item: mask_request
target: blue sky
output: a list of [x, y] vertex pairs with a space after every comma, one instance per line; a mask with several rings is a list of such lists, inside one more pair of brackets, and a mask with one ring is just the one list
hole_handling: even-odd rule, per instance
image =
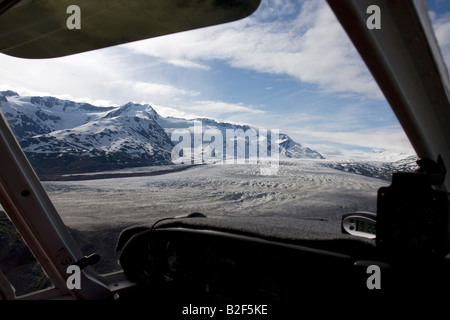
[[[38, 61], [19, 59], [1, 55], [2, 75], [0, 79], [0, 90], [11, 89], [22, 95], [48, 95], [101, 105], [120, 105], [130, 101], [151, 104], [162, 116], [209, 117], [217, 120], [249, 124], [271, 129], [278, 129], [302, 144], [314, 148], [329, 158], [346, 158], [393, 159], [400, 153], [413, 153], [412, 149], [396, 119], [364, 64], [324, 0], [289, 1], [285, 0], [263, 0], [261, 6], [251, 17], [228, 24], [190, 31], [68, 57]], [[428, 0], [429, 9], [446, 62], [450, 66], [450, 0]]]

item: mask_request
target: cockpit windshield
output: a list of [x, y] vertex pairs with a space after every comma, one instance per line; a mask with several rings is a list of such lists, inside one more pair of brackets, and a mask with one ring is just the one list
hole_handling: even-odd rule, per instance
[[[393, 171], [416, 169], [416, 155], [402, 128], [366, 66], [326, 2], [314, 0], [263, 0], [257, 10], [249, 17], [232, 22], [62, 57], [40, 60], [17, 58], [1, 54], [0, 109], [63, 220], [86, 254], [98, 251], [103, 259], [94, 268], [101, 274], [120, 269], [114, 247], [118, 234], [126, 227], [153, 223], [161, 219], [198, 212], [218, 221], [232, 219], [239, 222], [235, 225], [252, 232], [251, 219], [270, 227], [271, 236], [298, 237], [298, 226], [310, 220], [321, 221], [324, 233], [339, 235], [342, 215], [359, 210], [375, 212], [377, 189], [390, 184]], [[445, 62], [450, 66], [450, 16], [448, 4], [437, 0], [428, 0], [430, 14]], [[77, 29], [75, 11], [66, 14], [74, 24], [72, 32], [82, 32], [83, 28]]]

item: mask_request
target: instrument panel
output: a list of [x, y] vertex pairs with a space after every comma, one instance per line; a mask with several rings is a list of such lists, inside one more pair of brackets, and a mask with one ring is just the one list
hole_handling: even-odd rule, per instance
[[246, 234], [187, 227], [168, 226], [152, 229], [141, 229], [129, 238], [121, 248], [119, 261], [127, 278], [137, 284], [132, 293], [127, 299], [161, 312], [182, 319], [183, 314], [200, 310], [210, 310], [209, 315], [222, 316], [227, 320], [230, 314], [251, 315], [253, 319], [282, 319], [291, 317], [307, 307], [341, 301], [364, 303], [388, 304], [400, 296], [415, 298], [427, 293], [427, 297], [440, 295], [450, 287], [449, 266], [448, 260], [434, 263], [416, 260], [389, 261], [374, 247], [366, 244], [359, 246], [353, 240], [312, 240], [307, 243], [290, 243], [275, 239], [265, 239]]
[[138, 284], [143, 296], [164, 301], [182, 302], [187, 301], [229, 301], [262, 302], [291, 301], [316, 294], [321, 295], [355, 289], [360, 283], [354, 272], [354, 262], [352, 256], [312, 248], [224, 232], [207, 230], [196, 230], [181, 228], [162, 228], [143, 231], [133, 236], [123, 248], [120, 258], [120, 262], [127, 277]]

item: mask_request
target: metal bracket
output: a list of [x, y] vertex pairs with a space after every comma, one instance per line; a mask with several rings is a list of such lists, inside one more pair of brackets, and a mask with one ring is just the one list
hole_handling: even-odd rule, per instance
[[99, 262], [101, 257], [100, 256], [99, 254], [95, 253], [92, 254], [84, 257], [77, 261], [77, 262], [73, 264], [76, 265], [82, 269], [87, 268], [85, 267], [93, 265]]

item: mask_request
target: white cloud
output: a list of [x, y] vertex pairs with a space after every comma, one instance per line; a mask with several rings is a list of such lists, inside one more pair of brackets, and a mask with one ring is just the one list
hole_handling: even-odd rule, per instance
[[412, 153], [413, 149], [403, 130], [401, 129], [375, 128], [349, 132], [343, 131], [323, 131], [298, 128], [292, 130], [292, 135], [300, 141], [311, 141], [311, 143], [322, 143], [326, 142], [330, 144], [336, 144], [359, 147], [360, 148], [381, 149], [393, 151], [401, 153]]
[[177, 66], [194, 69], [210, 70], [211, 69], [209, 66], [191, 61], [187, 60], [177, 59], [168, 59], [170, 60], [166, 60], [166, 62], [175, 66]]
[[146, 80], [142, 73], [143, 69], [138, 67], [129, 56], [124, 59], [123, 48], [111, 48], [103, 50], [89, 52], [57, 59], [34, 60], [20, 59], [0, 54], [0, 65], [2, 65], [2, 75], [0, 86], [4, 90], [9, 89], [17, 91], [22, 95], [39, 96], [53, 96], [58, 98], [90, 103], [96, 105], [120, 105], [132, 101], [154, 101], [161, 104], [172, 102], [178, 98], [195, 97], [199, 92], [183, 89], [170, 84]]
[[103, 84], [114, 79], [126, 79], [127, 68], [125, 63], [117, 60], [117, 49], [109, 49], [90, 52], [61, 58], [38, 60], [20, 59], [0, 54], [0, 64], [2, 67], [2, 75], [0, 84], [4, 87], [15, 88], [21, 89], [24, 95], [46, 95], [103, 105], [120, 104], [128, 101], [119, 101], [117, 94], [108, 88], [105, 88]]
[[75, 97], [69, 94], [53, 94], [49, 92], [45, 91], [40, 91], [34, 90], [27, 88], [18, 87], [2, 84], [0, 87], [0, 91], [11, 90], [17, 93], [21, 96], [42, 96], [40, 97], [51, 96], [63, 100], [68, 100], [83, 103], [87, 103], [96, 106], [100, 106], [104, 107], [116, 105], [110, 100], [102, 100], [98, 99], [94, 100], [90, 98], [86, 97]]
[[104, 84], [106, 87], [110, 87], [116, 90], [121, 90], [125, 92], [129, 92], [128, 95], [134, 99], [145, 98], [146, 96], [154, 100], [158, 96], [164, 97], [177, 96], [196, 96], [200, 93], [197, 92], [180, 89], [171, 85], [158, 83], [137, 81], [127, 80], [116, 80], [118, 81], [107, 82]]
[[257, 114], [264, 114], [266, 111], [256, 109], [252, 107], [246, 106], [241, 103], [236, 104], [219, 101], [195, 101], [192, 105], [187, 107], [188, 110], [196, 111], [202, 114], [213, 114], [216, 116], [226, 114], [244, 113]]
[[411, 155], [415, 155], [413, 151], [409, 152], [399, 152], [394, 150], [374, 149], [368, 151], [354, 148], [354, 149], [343, 148], [339, 146], [332, 145], [326, 144], [309, 144], [305, 146], [317, 151], [323, 155], [327, 160], [338, 160], [361, 161], [377, 161], [388, 162], [400, 160], [405, 158]]
[[164, 117], [171, 117], [178, 118], [191, 119], [198, 118], [200, 117], [196, 114], [183, 111], [168, 106], [155, 104], [151, 104], [152, 108], [161, 116]]
[[[146, 40], [126, 45], [131, 50], [170, 61], [189, 61], [195, 66], [201, 61], [222, 60], [235, 67], [276, 74], [289, 75], [301, 81], [316, 84], [323, 90], [330, 92], [350, 92], [378, 98], [383, 96], [344, 31], [325, 1], [305, 0], [300, 11], [296, 11], [290, 4], [288, 13], [295, 13], [296, 18], [286, 21], [286, 17], [276, 16], [280, 20], [268, 20], [269, 14], [273, 14], [274, 8], [264, 5], [251, 17], [233, 23]], [[284, 1], [274, 1], [275, 5], [282, 6]]]
[[[219, 101], [205, 101], [195, 101], [182, 103], [175, 108], [166, 105], [156, 104], [151, 104], [158, 114], [164, 117], [172, 117], [189, 119], [200, 118], [210, 118], [218, 121], [222, 121], [240, 124], [250, 124], [250, 122], [243, 121], [243, 122], [236, 121], [236, 114], [240, 114], [239, 119], [250, 119], [258, 114], [264, 114], [265, 111], [256, 109], [250, 106], [246, 106], [243, 104], [236, 104]], [[228, 118], [226, 117], [232, 113], [233, 118]], [[147, 103], [146, 101], [141, 103]]]

